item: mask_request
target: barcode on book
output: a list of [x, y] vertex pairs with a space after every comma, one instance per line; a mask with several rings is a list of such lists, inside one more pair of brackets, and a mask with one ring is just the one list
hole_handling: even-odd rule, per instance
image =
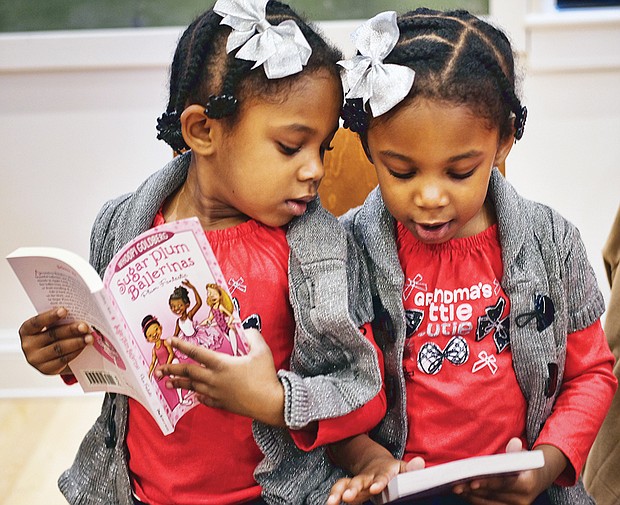
[[101, 385], [103, 384], [116, 386], [120, 386], [120, 383], [116, 375], [103, 371], [85, 371], [84, 373], [90, 385]]

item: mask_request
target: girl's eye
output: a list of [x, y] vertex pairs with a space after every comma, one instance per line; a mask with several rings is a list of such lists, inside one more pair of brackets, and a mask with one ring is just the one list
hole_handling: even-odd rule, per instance
[[450, 176], [454, 179], [459, 180], [463, 180], [468, 178], [472, 176], [477, 168], [473, 168], [473, 169], [467, 172], [463, 173], [451, 173]]
[[388, 173], [392, 176], [398, 179], [406, 180], [411, 178], [415, 176], [415, 171], [403, 172], [391, 170], [392, 169], [387, 168]]
[[288, 146], [287, 145], [280, 142], [278, 142], [279, 147], [282, 153], [288, 156], [292, 156], [301, 150], [301, 146], [292, 147]]

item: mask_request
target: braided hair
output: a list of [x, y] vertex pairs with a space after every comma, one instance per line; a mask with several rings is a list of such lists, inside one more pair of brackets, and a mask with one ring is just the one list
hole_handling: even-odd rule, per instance
[[158, 139], [163, 140], [171, 146], [175, 152], [182, 152], [188, 148], [181, 131], [180, 115], [187, 106], [195, 103], [204, 105], [208, 116], [214, 118], [224, 118], [228, 127], [232, 127], [239, 115], [240, 108], [252, 98], [277, 99], [304, 74], [324, 69], [331, 73], [335, 79], [339, 79], [339, 69], [336, 63], [342, 58], [341, 53], [327, 42], [304, 20], [287, 5], [278, 1], [270, 0], [266, 6], [266, 19], [274, 26], [286, 20], [294, 20], [305, 37], [312, 50], [311, 57], [302, 72], [280, 79], [268, 80], [261, 66], [253, 71], [254, 62], [235, 58], [236, 51], [226, 54], [226, 42], [231, 30], [228, 26], [220, 25], [222, 18], [211, 9], [198, 16], [188, 27], [179, 40], [170, 70], [169, 99], [166, 111], [157, 121]]
[[[457, 105], [464, 105], [499, 129], [501, 140], [513, 134], [517, 140], [522, 137], [526, 114], [515, 92], [515, 65], [510, 41], [502, 31], [464, 10], [442, 11], [420, 8], [397, 17], [400, 34], [398, 42], [384, 62], [411, 67], [415, 72], [414, 84], [408, 95], [393, 111], [417, 98], [437, 100]], [[358, 109], [360, 104], [350, 104]], [[381, 121], [380, 117], [372, 121]]]

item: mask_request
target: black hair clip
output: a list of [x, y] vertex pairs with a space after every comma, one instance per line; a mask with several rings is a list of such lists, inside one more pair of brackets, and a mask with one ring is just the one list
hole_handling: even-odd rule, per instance
[[158, 132], [157, 139], [159, 140], [163, 140], [172, 147], [175, 152], [181, 152], [189, 147], [187, 146], [183, 138], [181, 129], [180, 114], [176, 111], [169, 112], [166, 112], [157, 119], [157, 124], [156, 128]]
[[343, 120], [343, 124], [344, 128], [347, 128], [354, 132], [362, 134], [366, 132], [368, 128], [368, 113], [364, 110], [363, 101], [360, 97], [355, 99], [347, 99], [341, 111], [341, 116]]
[[238, 100], [232, 95], [225, 94], [221, 95], [212, 95], [209, 97], [209, 101], [205, 109], [205, 113], [209, 118], [216, 119], [220, 119], [224, 117], [232, 115], [236, 111]]
[[520, 140], [524, 133], [525, 124], [527, 117], [527, 108], [524, 106], [522, 106], [515, 116], [514, 127], [515, 125], [515, 131], [514, 136], [516, 140]]
[[523, 327], [529, 323], [532, 319], [536, 319], [537, 324], [536, 325], [538, 331], [541, 332], [552, 324], [554, 320], [555, 309], [553, 301], [546, 295], [535, 295], [534, 300], [534, 311], [522, 314], [516, 317], [516, 323], [518, 327]]

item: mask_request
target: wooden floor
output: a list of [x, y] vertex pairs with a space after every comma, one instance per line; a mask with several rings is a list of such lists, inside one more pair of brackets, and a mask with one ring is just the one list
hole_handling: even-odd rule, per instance
[[45, 399], [40, 398], [28, 399], [0, 399], [0, 505], [62, 505], [67, 503], [58, 490], [56, 482], [58, 477], [71, 463], [81, 440], [98, 415], [101, 402], [101, 396], [82, 395], [76, 397]]

